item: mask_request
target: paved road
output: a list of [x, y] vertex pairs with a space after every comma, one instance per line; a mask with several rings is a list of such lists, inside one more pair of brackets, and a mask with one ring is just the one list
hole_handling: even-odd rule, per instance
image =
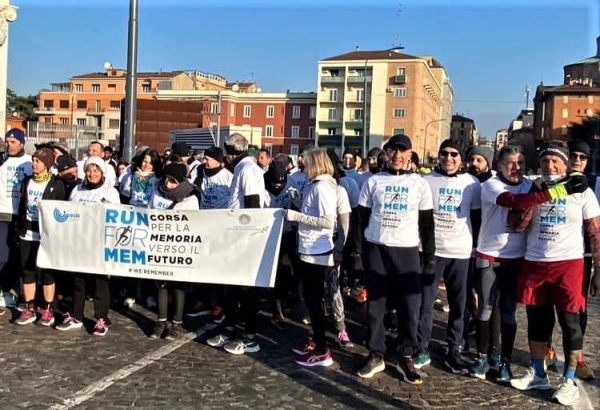
[[[440, 365], [442, 355], [434, 352], [434, 364], [423, 369], [424, 384], [416, 388], [398, 382], [396, 370], [392, 368], [366, 382], [352, 375], [366, 353], [363, 345], [347, 352], [335, 347], [333, 354], [336, 364], [330, 368], [306, 369], [294, 364], [290, 346], [306, 333], [298, 323], [288, 332], [277, 331], [270, 325], [266, 313], [261, 319], [261, 352], [252, 355], [236, 356], [208, 347], [203, 341], [209, 334], [203, 333], [196, 339], [194, 332], [177, 341], [151, 340], [145, 334], [153, 325], [154, 314], [138, 305], [129, 310], [111, 313], [113, 325], [105, 338], [94, 338], [89, 333], [92, 323], [88, 323], [88, 331], [82, 330], [65, 333], [35, 325], [22, 327], [10, 323], [10, 314], [0, 318], [0, 365], [2, 369], [2, 382], [0, 386], [0, 409], [163, 409], [356, 409], [365, 410], [388, 409], [465, 409], [482, 408], [557, 409], [563, 407], [550, 403], [551, 391], [523, 393], [490, 381], [482, 381], [449, 374]], [[600, 348], [600, 304], [593, 301], [586, 345], [587, 352], [598, 352]], [[359, 343], [365, 336], [365, 329], [358, 325], [364, 318], [364, 308], [348, 303], [348, 309], [352, 312], [349, 328], [352, 338]], [[521, 373], [527, 363], [524, 314], [520, 309], [519, 319], [522, 325], [518, 335], [515, 372]], [[591, 403], [600, 403], [600, 382], [584, 383], [584, 393], [576, 409], [593, 409]], [[441, 328], [447, 315], [437, 311], [434, 336], [437, 347], [444, 338]], [[590, 364], [600, 373], [598, 354], [589, 356]], [[203, 322], [189, 322], [188, 327], [199, 329]], [[555, 386], [559, 376], [553, 372], [551, 380]], [[88, 303], [86, 313], [90, 315], [92, 305]]]

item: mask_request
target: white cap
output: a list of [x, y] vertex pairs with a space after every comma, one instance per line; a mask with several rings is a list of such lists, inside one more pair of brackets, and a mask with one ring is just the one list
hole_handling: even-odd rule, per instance
[[84, 170], [86, 170], [89, 165], [93, 164], [98, 166], [104, 175], [106, 172], [105, 163], [103, 159], [99, 157], [88, 157], [85, 161], [84, 166]]

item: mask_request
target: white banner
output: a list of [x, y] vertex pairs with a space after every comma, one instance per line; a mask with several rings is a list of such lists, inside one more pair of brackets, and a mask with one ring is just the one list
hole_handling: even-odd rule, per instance
[[213, 210], [189, 211], [153, 210], [120, 205], [94, 203], [82, 204], [71, 202], [45, 200], [40, 203], [40, 222], [41, 242], [37, 262], [39, 267], [66, 271], [132, 277], [145, 279], [267, 287], [274, 287], [283, 221], [283, 213], [277, 209]]

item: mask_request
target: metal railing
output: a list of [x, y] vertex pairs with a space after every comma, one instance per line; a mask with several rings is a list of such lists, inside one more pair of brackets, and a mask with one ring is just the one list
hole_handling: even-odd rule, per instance
[[100, 139], [100, 129], [96, 126], [68, 125], [44, 123], [40, 123], [36, 121], [27, 121], [27, 141], [36, 144], [55, 142], [60, 143], [68, 147], [71, 154], [78, 160], [82, 159], [86, 153], [88, 145], [92, 142]]

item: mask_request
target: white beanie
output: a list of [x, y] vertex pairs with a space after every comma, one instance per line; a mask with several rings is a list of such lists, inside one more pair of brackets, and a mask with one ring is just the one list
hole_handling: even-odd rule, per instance
[[99, 157], [88, 157], [85, 161], [84, 166], [84, 170], [86, 170], [89, 165], [93, 164], [98, 166], [104, 175], [106, 172], [106, 168], [105, 163], [103, 159]]

